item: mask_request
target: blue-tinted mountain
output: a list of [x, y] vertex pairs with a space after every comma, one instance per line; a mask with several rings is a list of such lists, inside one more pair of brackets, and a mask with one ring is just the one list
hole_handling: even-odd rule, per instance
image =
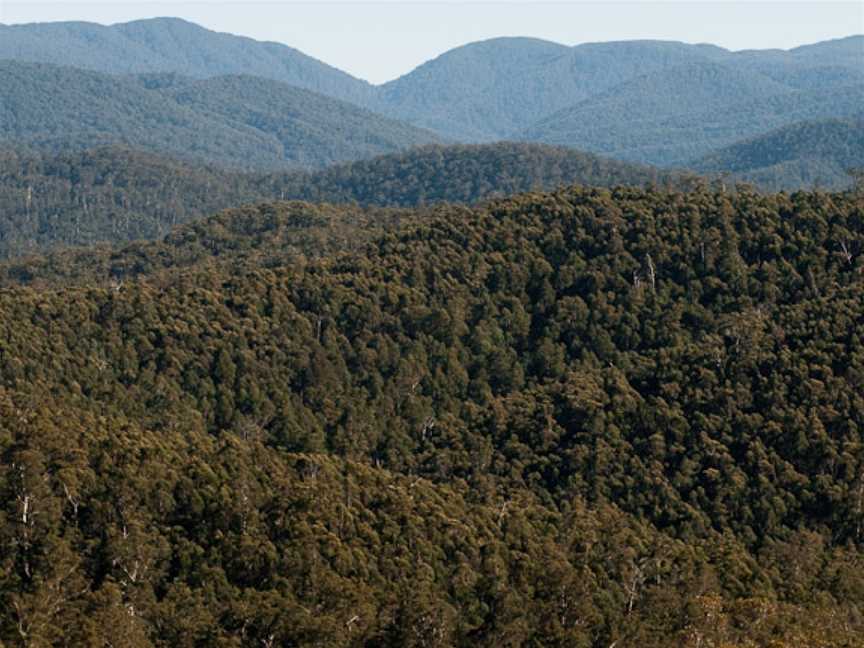
[[292, 85], [367, 106], [372, 100], [374, 88], [369, 84], [285, 45], [215, 32], [178, 18], [157, 18], [106, 26], [83, 22], [40, 23], [21, 25], [0, 25], [0, 58], [75, 66], [115, 74], [129, 74], [155, 72], [174, 72], [193, 77], [204, 78], [223, 75], [246, 74], [282, 81]]
[[636, 76], [695, 61], [706, 62], [723, 56], [724, 51], [714, 47], [652, 41], [588, 44], [571, 48], [548, 42], [522, 38], [501, 38], [472, 44], [452, 50], [406, 75], [381, 87], [382, 103], [391, 114], [463, 140], [488, 140], [506, 138], [545, 116]]
[[847, 171], [864, 168], [864, 113], [860, 117], [846, 120], [832, 119], [797, 123], [722, 149], [691, 163], [691, 167], [705, 173], [727, 173], [734, 180], [744, 180], [769, 189], [796, 189], [805, 186], [818, 186], [837, 189], [850, 186], [852, 179]]
[[864, 84], [842, 85], [835, 88], [808, 91], [786, 88], [770, 80], [747, 79], [752, 75], [729, 70], [726, 66], [712, 66], [706, 69], [720, 74], [695, 75], [692, 68], [680, 68], [643, 78], [549, 116], [522, 134], [523, 139], [573, 147], [626, 160], [668, 166], [683, 165], [716, 149], [799, 121], [850, 117], [856, 115], [864, 104]]
[[[615, 118], [621, 124], [646, 117], [639, 110], [653, 109], [658, 102], [672, 106], [680, 89], [668, 87], [677, 77], [687, 83], [685, 72], [690, 71], [702, 95], [681, 97], [697, 106], [704, 96], [710, 99], [711, 105], [739, 103], [749, 98], [791, 91], [829, 90], [864, 81], [864, 37], [852, 37], [794, 49], [734, 52], [710, 45], [696, 45], [659, 41], [633, 41], [585, 44], [570, 48], [531, 39], [494, 39], [454, 49], [381, 88], [384, 104], [392, 114], [461, 139], [497, 139], [511, 137], [552, 116], [560, 117], [583, 102], [618, 92], [622, 104], [637, 93], [640, 100], [625, 116], [616, 111]], [[599, 104], [595, 109], [597, 119], [607, 118]], [[707, 81], [704, 70], [713, 70], [713, 86]], [[579, 141], [565, 141], [566, 145], [579, 146]], [[589, 125], [593, 125], [595, 115], [587, 115]]]
[[317, 168], [340, 162], [355, 160], [386, 154], [412, 146], [443, 141], [438, 136], [405, 123], [386, 118], [351, 104], [260, 77], [243, 76], [224, 76], [201, 80], [186, 80], [174, 75], [168, 83], [164, 78], [155, 86], [152, 77], [145, 77], [142, 82], [178, 104], [199, 113], [215, 115], [232, 123], [239, 123], [266, 134], [278, 142], [284, 160], [294, 167]]
[[[283, 82], [364, 107], [379, 114], [430, 130], [451, 141], [476, 142], [520, 139], [550, 143], [656, 165], [679, 165], [734, 143], [799, 121], [849, 117], [856, 102], [864, 103], [858, 89], [864, 85], [864, 36], [853, 36], [786, 50], [751, 50], [735, 52], [711, 45], [647, 40], [584, 44], [573, 47], [531, 38], [499, 38], [458, 47], [381, 86], [369, 85], [286, 46], [213, 32], [179, 19], [154, 19], [106, 27], [84, 23], [58, 23], [0, 27], [0, 58], [57, 62], [126, 76], [145, 74], [147, 87], [171, 96], [174, 87], [219, 76], [256, 77]], [[260, 117], [271, 147], [284, 147], [283, 111], [274, 108], [275, 89], [263, 90], [265, 106], [237, 106], [237, 95], [227, 96], [217, 111], [248, 127], [246, 116]], [[300, 120], [300, 136], [313, 143], [319, 140], [317, 130]], [[405, 127], [381, 121], [377, 133], [392, 127], [398, 140]], [[323, 164], [335, 158], [324, 142], [318, 142]], [[352, 140], [365, 138], [355, 128], [345, 127]], [[262, 89], [252, 89], [250, 103], [262, 99]], [[348, 108], [333, 108], [334, 113], [344, 117]], [[335, 126], [327, 123], [324, 136]]]
[[0, 87], [4, 88], [0, 111], [0, 142], [51, 151], [90, 148], [96, 145], [120, 143], [153, 152], [216, 163], [226, 167], [254, 170], [311, 168], [383, 154], [439, 140], [435, 135], [375, 114], [351, 104], [274, 81], [252, 77], [219, 77], [200, 82], [175, 76], [139, 80], [61, 66], [7, 61], [0, 63]]

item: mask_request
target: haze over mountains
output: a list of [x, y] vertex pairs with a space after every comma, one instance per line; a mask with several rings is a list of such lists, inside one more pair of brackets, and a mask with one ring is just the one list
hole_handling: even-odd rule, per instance
[[259, 42], [248, 38], [214, 32], [180, 19], [163, 18], [137, 21], [109, 26], [80, 22], [41, 23], [25, 25], [0, 26], [0, 59], [12, 59], [75, 66], [115, 74], [133, 74], [151, 72], [173, 72], [199, 78], [233, 74], [247, 74], [285, 82], [292, 85], [365, 105], [373, 93], [370, 85], [285, 45]]
[[0, 61], [0, 83], [5, 90], [0, 107], [0, 139], [46, 150], [83, 147], [116, 142], [186, 158], [195, 158], [229, 167], [251, 169], [314, 168], [408, 148], [415, 145], [441, 141], [438, 136], [341, 101], [281, 83], [250, 76], [222, 76], [203, 80], [172, 76], [119, 77], [76, 68], [14, 61]]
[[[182, 147], [186, 154], [240, 168], [319, 167], [330, 162], [357, 159], [433, 141], [484, 142], [506, 139], [545, 142], [653, 165], [688, 166], [717, 150], [797, 122], [857, 116], [864, 105], [864, 37], [860, 35], [791, 49], [732, 52], [716, 46], [654, 41], [594, 43], [571, 47], [532, 38], [500, 38], [459, 47], [386, 84], [374, 86], [283, 45], [213, 32], [182, 20], [166, 18], [106, 26], [83, 23], [60, 23], [0, 26], [0, 58], [78, 67], [105, 74], [144, 76], [159, 96], [134, 94], [109, 86], [129, 79], [83, 83], [80, 77], [61, 82], [50, 68], [26, 68], [37, 86], [40, 74], [54, 75], [50, 83], [79, 88], [78, 100], [96, 112], [106, 109], [94, 104], [118, 92], [146, 109], [114, 107], [135, 119], [115, 127], [72, 129], [70, 137], [112, 139], [174, 154]], [[66, 130], [61, 109], [56, 124], [44, 123], [15, 134], [40, 143], [53, 142]], [[16, 114], [32, 112], [28, 102], [37, 101], [47, 90], [9, 89], [3, 101], [20, 101]], [[141, 134], [150, 130], [138, 118], [164, 111], [163, 141], [145, 141]], [[218, 142], [200, 142], [199, 131], [219, 132]], [[151, 80], [177, 74], [166, 87]], [[324, 96], [355, 105], [328, 103]], [[85, 96], [89, 84], [97, 97]]]

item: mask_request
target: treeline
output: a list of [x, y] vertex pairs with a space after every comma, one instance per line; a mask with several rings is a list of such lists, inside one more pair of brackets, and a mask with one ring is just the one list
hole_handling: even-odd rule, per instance
[[83, 152], [69, 152], [55, 156], [10, 149], [0, 152], [0, 258], [23, 257], [53, 248], [160, 238], [176, 226], [229, 207], [274, 199], [405, 207], [436, 202], [472, 203], [487, 198], [536, 189], [550, 189], [574, 183], [604, 186], [678, 182], [682, 176], [604, 159], [575, 151], [539, 145], [500, 144], [482, 146], [424, 147], [408, 152], [335, 167], [316, 173], [242, 174], [117, 147], [106, 147]]
[[[44, 272], [41, 286], [0, 290], [0, 398], [3, 508], [0, 571], [1, 640], [11, 644], [115, 643], [119, 631], [130, 645], [448, 645], [857, 646], [864, 641], [861, 541], [864, 518], [864, 345], [864, 201], [856, 194], [797, 193], [792, 195], [617, 188], [573, 189], [501, 200], [479, 208], [444, 206], [414, 214], [390, 212], [401, 227], [380, 234], [334, 219], [332, 209], [289, 203], [230, 212], [149, 245], [147, 258], [166, 261], [114, 285], [82, 255], [63, 257], [77, 288]], [[315, 232], [306, 262], [296, 263], [304, 244], [280, 258], [278, 250], [305, 223]], [[129, 248], [114, 253], [113, 263], [135, 258]]]

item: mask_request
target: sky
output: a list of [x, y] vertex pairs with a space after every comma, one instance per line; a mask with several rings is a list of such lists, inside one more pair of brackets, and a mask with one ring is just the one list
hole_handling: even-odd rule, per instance
[[456, 46], [498, 36], [531, 36], [570, 45], [588, 42], [635, 39], [657, 39], [716, 44], [731, 49], [789, 48], [828, 39], [864, 33], [864, 0], [842, 2], [789, 0], [683, 0], [529, 1], [477, 0], [473, 1], [369, 0], [249, 1], [144, 2], [133, 0], [86, 2], [67, 0], [0, 0], [0, 24], [77, 20], [106, 24], [162, 16], [181, 17], [211, 29], [287, 44], [358, 77], [378, 84], [393, 79]]

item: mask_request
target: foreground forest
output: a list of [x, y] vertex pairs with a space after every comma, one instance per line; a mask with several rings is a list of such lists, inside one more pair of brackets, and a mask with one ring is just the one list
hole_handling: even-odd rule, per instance
[[88, 254], [74, 251], [4, 266], [0, 319], [0, 642], [10, 646], [436, 646], [855, 647], [864, 644], [864, 444], [864, 196], [854, 193], [759, 194], [618, 187], [525, 194], [476, 207], [445, 205], [412, 210], [274, 203], [235, 210], [175, 230], [166, 240]]

